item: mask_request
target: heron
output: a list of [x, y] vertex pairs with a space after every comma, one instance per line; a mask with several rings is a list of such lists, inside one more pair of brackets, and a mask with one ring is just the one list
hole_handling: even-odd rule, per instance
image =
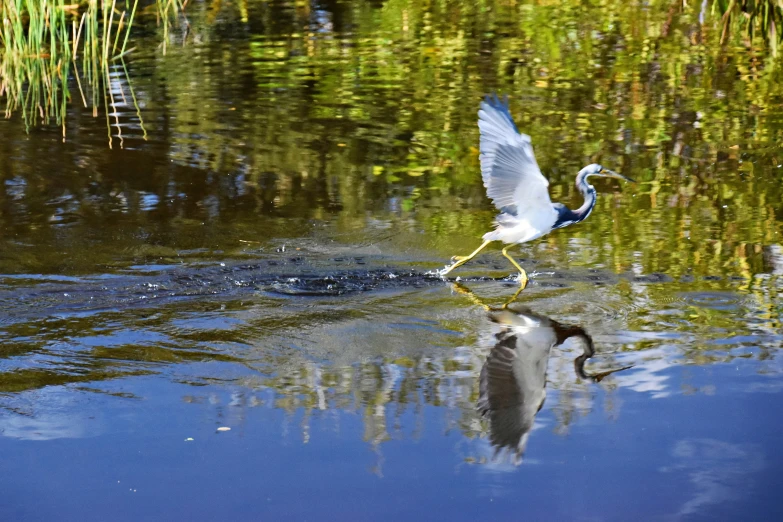
[[439, 272], [444, 276], [471, 260], [495, 240], [509, 245], [502, 249], [502, 253], [519, 272], [520, 290], [525, 288], [529, 280], [526, 272], [508, 252], [512, 246], [528, 242], [541, 237], [557, 229], [583, 221], [591, 214], [596, 202], [596, 189], [586, 181], [591, 176], [621, 179], [630, 182], [634, 180], [596, 164], [591, 164], [580, 170], [576, 177], [576, 186], [585, 199], [583, 205], [576, 210], [571, 210], [561, 203], [552, 203], [548, 191], [549, 182], [542, 173], [535, 159], [530, 136], [519, 132], [510, 113], [507, 97], [501, 100], [495, 95], [486, 97], [481, 103], [478, 115], [478, 124], [480, 131], [480, 165], [483, 182], [487, 195], [501, 213], [495, 218], [495, 229], [483, 235], [484, 242], [468, 256], [452, 256], [452, 264]]
[[517, 304], [499, 309], [487, 308], [492, 326], [492, 345], [480, 373], [479, 382], [479, 396], [476, 405], [478, 413], [490, 421], [490, 442], [495, 448], [495, 457], [505, 450], [513, 456], [514, 464], [520, 464], [537, 414], [542, 408], [546, 397], [547, 369], [551, 349], [573, 338], [582, 346], [583, 352], [574, 362], [575, 372], [580, 378], [594, 382], [599, 382], [611, 374], [632, 368], [627, 366], [598, 373], [588, 373], [585, 369], [585, 362], [596, 354], [592, 338], [581, 326], [562, 324], [529, 308]]

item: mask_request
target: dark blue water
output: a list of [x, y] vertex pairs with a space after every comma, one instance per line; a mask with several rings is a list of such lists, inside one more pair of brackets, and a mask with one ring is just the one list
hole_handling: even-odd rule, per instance
[[[664, 373], [673, 385], [686, 381], [693, 386], [709, 386], [718, 377], [726, 391], [681, 397], [682, 390], [673, 390], [672, 397], [655, 400], [655, 415], [649, 413], [650, 394], [623, 387], [612, 396], [602, 389], [590, 390], [591, 399], [600, 405], [609, 400], [621, 403], [622, 413], [613, 416], [601, 406], [574, 422], [566, 435], [553, 434], [554, 413], [545, 410], [540, 416], [541, 427], [531, 437], [530, 461], [519, 467], [491, 461], [491, 450], [482, 438], [469, 439], [452, 425], [453, 408], [428, 405], [395, 417], [393, 430], [381, 444], [368, 439], [363, 410], [288, 413], [265, 404], [250, 408], [246, 401], [266, 394], [236, 387], [208, 386], [196, 392], [182, 385], [156, 383], [154, 379], [139, 379], [138, 385], [147, 391], [143, 398], [121, 401], [84, 397], [92, 392], [71, 391], [39, 397], [58, 406], [35, 422], [4, 426], [6, 436], [21, 436], [28, 440], [3, 439], [5, 477], [3, 511], [7, 520], [79, 519], [83, 520], [216, 519], [421, 519], [430, 513], [442, 518], [465, 520], [481, 517], [590, 520], [733, 519], [772, 519], [781, 512], [774, 487], [781, 460], [776, 431], [768, 427], [768, 416], [780, 414], [779, 396], [766, 390], [737, 390], [737, 368], [727, 364], [708, 371], [682, 367]], [[216, 425], [231, 425], [231, 432], [215, 433]], [[68, 410], [68, 402], [83, 405], [79, 412]], [[30, 478], [34, 468], [46, 470]]]
[[[488, 312], [445, 284], [413, 291], [379, 291], [341, 298], [244, 296], [242, 304], [195, 312], [175, 302], [157, 311], [91, 312], [93, 331], [71, 331], [24, 357], [5, 359], [5, 372], [17, 361], [17, 371], [59, 374], [67, 383], [11, 392], [2, 395], [3, 512], [8, 520], [283, 519], [359, 519], [525, 517], [537, 519], [770, 519], [781, 512], [775, 486], [783, 453], [777, 443], [783, 384], [778, 356], [766, 346], [780, 342], [779, 335], [732, 331], [710, 338], [687, 321], [705, 309], [679, 304], [664, 317], [680, 326], [675, 332], [652, 311], [616, 306], [613, 315], [589, 302], [607, 289], [571, 288], [556, 294], [534, 283], [517, 314], [534, 313], [540, 322], [555, 314], [569, 328], [579, 318], [596, 351], [583, 367], [586, 376], [631, 365], [596, 382], [578, 375], [573, 364], [585, 348], [576, 337], [545, 351], [546, 399], [534, 422], [522, 457], [491, 443], [494, 426], [476, 412], [481, 368], [497, 342], [498, 327]], [[542, 324], [519, 331], [534, 350], [550, 328]], [[473, 283], [490, 301], [514, 290], [495, 283]], [[717, 313], [726, 322], [752, 313], [744, 304]], [[264, 319], [288, 316], [289, 324], [267, 328]], [[83, 319], [76, 314], [60, 317], [61, 322]], [[145, 329], [127, 328], [146, 320]]]

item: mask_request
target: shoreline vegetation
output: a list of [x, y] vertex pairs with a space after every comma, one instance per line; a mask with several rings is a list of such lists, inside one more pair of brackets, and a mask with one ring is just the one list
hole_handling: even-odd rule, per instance
[[[125, 84], [143, 130], [143, 120], [124, 58], [134, 51], [131, 32], [134, 26], [157, 27], [160, 52], [164, 54], [173, 39], [173, 27], [182, 27], [181, 43], [185, 45], [196, 35], [210, 32], [210, 27], [219, 24], [224, 11], [235, 10], [230, 15], [246, 26], [269, 0], [244, 0], [227, 7], [217, 0], [81, 0], [0, 0], [3, 24], [0, 33], [0, 97], [5, 98], [5, 118], [21, 113], [28, 131], [38, 125], [59, 125], [66, 140], [66, 116], [69, 103], [82, 103], [97, 118], [103, 111], [106, 121], [110, 148], [114, 137], [123, 138], [119, 121], [112, 121], [111, 115], [116, 113], [117, 96], [126, 99]], [[774, 70], [783, 40], [783, 0], [663, 0], [653, 1], [646, 7], [660, 27], [648, 29], [652, 46], [660, 45], [669, 37], [675, 24], [689, 24], [697, 29], [690, 32], [691, 43], [701, 51], [718, 56], [728, 44], [746, 48], [751, 67], [761, 73]], [[379, 9], [386, 29], [391, 33], [409, 32], [410, 26], [424, 31], [433, 12], [449, 13], [453, 24], [464, 25], [466, 12], [487, 18], [514, 8], [532, 20], [541, 16], [535, 12], [569, 8], [510, 1], [486, 0], [470, 6], [464, 2], [443, 0], [419, 4], [411, 0], [390, 0], [381, 4], [359, 0], [348, 9]], [[623, 17], [630, 9], [642, 10], [642, 5], [623, 7], [625, 0], [611, 0], [601, 7], [601, 23], [608, 27], [626, 22]], [[298, 12], [312, 13], [321, 9], [316, 2], [298, 0], [291, 5]], [[187, 17], [194, 11], [199, 24], [193, 29]]]
[[[55, 124], [62, 127], [63, 140], [66, 136], [66, 109], [69, 102], [75, 100], [92, 109], [93, 117], [98, 117], [101, 106], [106, 115], [110, 147], [112, 143], [112, 126], [110, 115], [115, 104], [113, 74], [109, 71], [116, 65], [125, 77], [134, 104], [138, 110], [124, 58], [135, 49], [127, 47], [140, 5], [139, 0], [87, 0], [77, 3], [68, 3], [64, 0], [0, 0], [0, 12], [2, 16], [2, 30], [0, 34], [0, 96], [5, 97], [5, 117], [9, 118], [16, 112], [20, 112], [28, 130], [34, 126]], [[183, 16], [184, 4], [179, 0], [157, 0], [146, 8], [154, 8], [158, 24], [163, 30], [162, 46], [165, 53], [169, 28]], [[122, 136], [118, 123], [115, 130]], [[121, 87], [118, 92], [124, 97], [124, 92]]]

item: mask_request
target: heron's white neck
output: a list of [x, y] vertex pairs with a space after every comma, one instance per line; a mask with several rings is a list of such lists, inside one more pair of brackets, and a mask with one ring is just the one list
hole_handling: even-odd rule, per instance
[[596, 201], [596, 189], [586, 181], [590, 173], [583, 170], [577, 176], [575, 184], [577, 188], [581, 193], [586, 201], [582, 204], [578, 209], [572, 212], [578, 217], [577, 221], [582, 221], [588, 217], [595, 205]]

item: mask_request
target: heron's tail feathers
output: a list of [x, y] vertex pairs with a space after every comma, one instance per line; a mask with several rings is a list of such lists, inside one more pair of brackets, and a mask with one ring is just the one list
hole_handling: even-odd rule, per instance
[[483, 239], [493, 241], [498, 240], [502, 241], [508, 231], [517, 227], [520, 223], [519, 219], [513, 214], [507, 212], [503, 212], [497, 216], [493, 224], [496, 229], [485, 234], [484, 233]]
[[495, 227], [493, 231], [487, 233], [482, 237], [486, 241], [501, 241], [507, 244], [522, 243], [535, 239], [544, 235], [545, 231], [539, 230], [526, 219], [521, 219], [515, 215], [504, 212], [497, 216], [494, 223]]

